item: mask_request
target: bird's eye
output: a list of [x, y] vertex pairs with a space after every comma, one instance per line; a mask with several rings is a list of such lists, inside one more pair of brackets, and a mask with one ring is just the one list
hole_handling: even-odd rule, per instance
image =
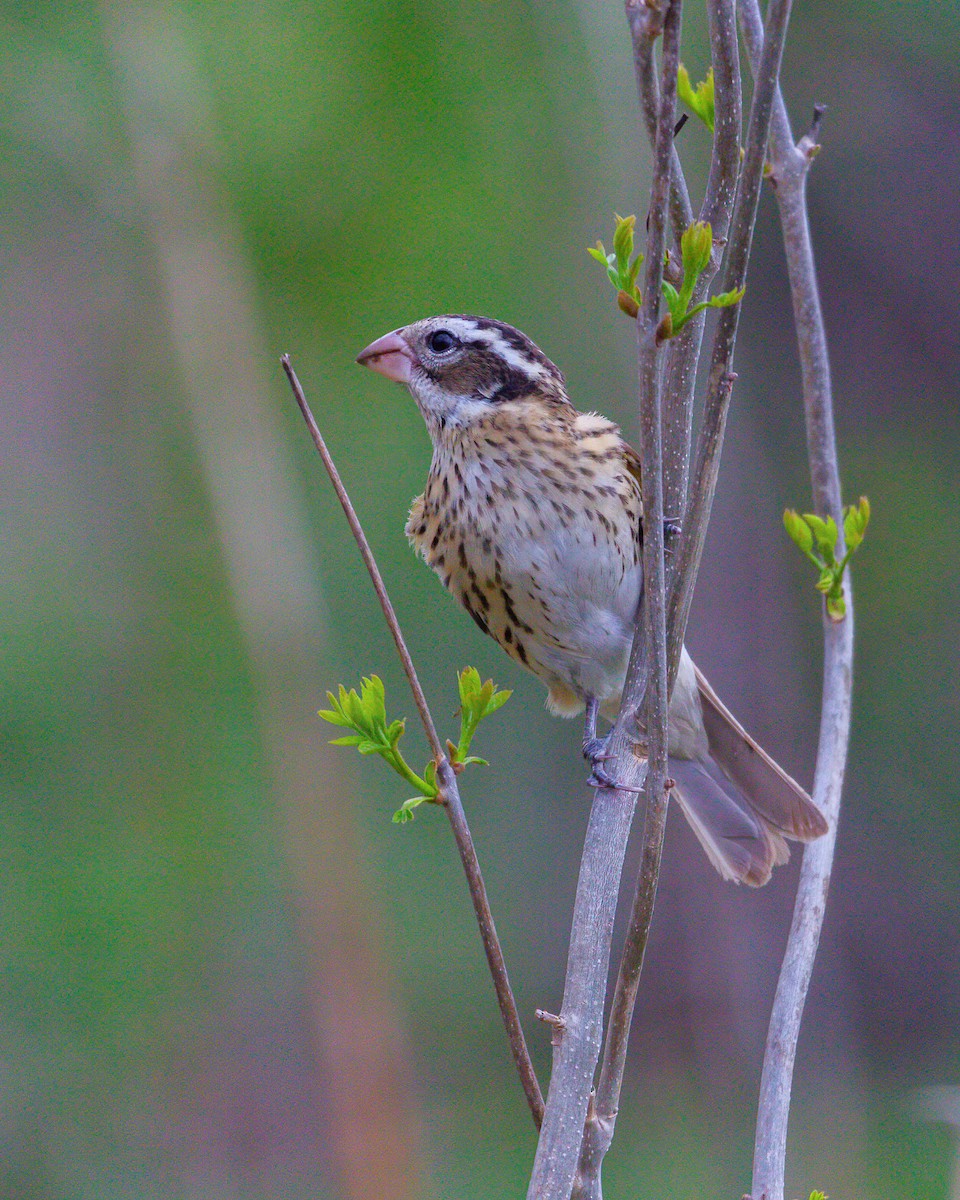
[[458, 340], [449, 330], [441, 329], [430, 334], [427, 340], [427, 346], [430, 351], [436, 354], [444, 354], [452, 350], [458, 344]]

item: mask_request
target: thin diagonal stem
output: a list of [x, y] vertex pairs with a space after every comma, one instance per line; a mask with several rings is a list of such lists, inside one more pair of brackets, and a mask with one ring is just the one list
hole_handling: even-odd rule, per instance
[[281, 356], [281, 362], [300, 410], [335, 491], [368, 572], [395, 645], [433, 755], [438, 765], [446, 756], [430, 712], [428, 704], [380, 571], [353, 504], [308, 404], [301, 385], [287, 354]]
[[503, 1021], [522, 1086], [535, 1123], [539, 1129], [543, 1116], [543, 1099], [527, 1047], [475, 848], [460, 797], [457, 780], [440, 740], [414, 665], [373, 553], [347, 491], [306, 400], [302, 387], [287, 354], [280, 359], [295, 398], [338, 498], [369, 574], [396, 647], [437, 765], [437, 776], [443, 805], [450, 823], [464, 870]]
[[[752, 1189], [757, 1200], [783, 1200], [786, 1148], [793, 1073], [801, 1021], [821, 931], [832, 869], [851, 718], [854, 632], [853, 607], [848, 570], [845, 581], [846, 617], [838, 623], [823, 613], [824, 659], [820, 728], [812, 797], [828, 819], [829, 833], [805, 848], [793, 917], [770, 1018], [758, 1103]], [[781, 220], [800, 356], [814, 507], [824, 517], [833, 516], [841, 535], [837, 554], [843, 554], [841, 489], [832, 408], [832, 391], [826, 334], [821, 311], [805, 195], [808, 170], [816, 151], [815, 136], [822, 111], [816, 110], [813, 130], [795, 146], [786, 107], [779, 86], [775, 92], [770, 147], [772, 176]], [[762, 71], [764, 36], [757, 0], [740, 0], [740, 17], [751, 66]]]

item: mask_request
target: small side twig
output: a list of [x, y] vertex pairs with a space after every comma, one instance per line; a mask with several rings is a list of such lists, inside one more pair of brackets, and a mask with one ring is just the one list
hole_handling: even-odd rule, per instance
[[[854, 634], [853, 607], [848, 575], [845, 590], [846, 617], [839, 622], [823, 616], [824, 656], [821, 719], [812, 797], [828, 819], [829, 833], [805, 848], [794, 912], [771, 1014], [760, 1085], [752, 1181], [753, 1195], [771, 1200], [783, 1200], [787, 1133], [793, 1074], [801, 1020], [817, 950], [831, 876], [850, 729]], [[842, 544], [843, 528], [840, 480], [833, 417], [829, 358], [806, 206], [806, 182], [824, 109], [817, 107], [809, 132], [795, 145], [782, 92], [775, 88], [770, 145], [771, 175], [780, 214], [799, 347], [813, 498], [817, 513], [836, 520]], [[763, 68], [765, 37], [757, 0], [739, 0], [740, 19], [752, 69], [758, 78]]]
[[349, 496], [311, 411], [289, 357], [286, 353], [280, 359], [295, 398], [341, 505], [371, 579], [406, 675], [426, 735], [437, 765], [437, 781], [464, 870], [503, 1021], [522, 1086], [535, 1123], [539, 1129], [543, 1116], [544, 1106], [540, 1087], [530, 1058], [476, 852], [460, 797], [456, 776], [441, 743], [411, 656], [371, 548]]

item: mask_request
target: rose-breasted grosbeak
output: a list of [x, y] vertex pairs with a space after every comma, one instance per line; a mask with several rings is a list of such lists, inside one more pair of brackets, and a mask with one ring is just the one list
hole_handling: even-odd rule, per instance
[[[434, 448], [425, 492], [414, 500], [406, 528], [408, 538], [481, 628], [548, 686], [547, 705], [553, 713], [568, 717], [587, 709], [585, 750], [597, 766], [596, 711], [614, 719], [618, 708], [642, 585], [640, 461], [614, 424], [596, 413], [581, 413], [569, 402], [561, 372], [522, 332], [496, 320], [460, 315], [424, 319], [385, 335], [362, 351], [357, 361], [408, 387], [424, 417]], [[766, 755], [725, 708], [684, 650], [669, 712], [669, 768], [679, 803], [714, 866], [725, 878], [760, 886], [788, 856], [785, 838], [808, 841], [827, 831], [824, 818], [802, 789]]]

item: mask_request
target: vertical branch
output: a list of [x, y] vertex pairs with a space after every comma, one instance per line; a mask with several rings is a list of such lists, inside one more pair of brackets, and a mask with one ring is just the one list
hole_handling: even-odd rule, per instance
[[[675, 677], [715, 493], [725, 426], [734, 377], [731, 370], [741, 304], [720, 309], [713, 347], [702, 426], [698, 440], [693, 488], [685, 526], [681, 532], [674, 585], [671, 590], [668, 614], [670, 679]], [[792, 0], [770, 0], [765, 38], [754, 89], [742, 172], [731, 224], [723, 286], [724, 292], [744, 285], [760, 193], [772, 112]]]
[[[828, 819], [829, 833], [805, 848], [793, 918], [770, 1019], [759, 1094], [752, 1190], [757, 1200], [783, 1200], [786, 1146], [793, 1073], [801, 1020], [820, 936], [831, 874], [850, 727], [854, 629], [852, 599], [848, 582], [845, 589], [846, 617], [838, 622], [823, 614], [824, 658], [820, 731], [812, 797]], [[807, 172], [817, 151], [816, 140], [822, 110], [816, 109], [810, 132], [795, 146], [780, 88], [776, 88], [771, 139], [771, 174], [781, 219], [801, 365], [808, 449], [814, 505], [818, 514], [835, 518], [842, 539], [841, 489], [832, 408], [832, 391], [826, 335], [821, 310], [805, 198]], [[762, 71], [764, 37], [757, 0], [740, 0], [740, 16], [752, 69]]]
[[[601, 1200], [601, 1164], [613, 1137], [631, 1015], [656, 895], [668, 801], [666, 785], [668, 700], [664, 547], [664, 475], [661, 397], [662, 350], [659, 315], [672, 161], [676, 154], [673, 142], [682, 11], [681, 0], [672, 0], [664, 16], [660, 97], [654, 142], [654, 168], [647, 222], [643, 300], [637, 320], [638, 385], [644, 522], [643, 553], [644, 599], [638, 619], [621, 707], [612, 738], [615, 777], [620, 778], [622, 756], [633, 755], [632, 735], [641, 697], [647, 746], [643, 850], [637, 896], [628, 933], [597, 1092], [587, 1112], [573, 1196], [578, 1200]], [[634, 39], [646, 32], [627, 7]]]
[[[594, 1107], [596, 1129], [587, 1128], [581, 1172], [585, 1180], [599, 1175], [599, 1160], [613, 1133], [625, 1065], [629, 1034], [646, 948], [655, 897], [667, 793], [662, 783], [666, 765], [665, 754], [659, 796], [652, 789], [648, 791], [648, 811], [639, 877], [612, 1003]], [[721, 240], [725, 237], [732, 207], [740, 156], [739, 138], [741, 97], [733, 0], [708, 0], [717, 88], [717, 132], [704, 212], [718, 224]], [[683, 335], [669, 342], [663, 399], [663, 512], [672, 517], [670, 462], [682, 463], [684, 498], [689, 450], [689, 420], [702, 325], [688, 341]], [[670, 411], [675, 414], [672, 421], [687, 420], [686, 429], [671, 428]], [[645, 540], [654, 532], [649, 521], [645, 522]], [[644, 458], [644, 475], [656, 468]], [[650, 779], [655, 773], [651, 758]]]
[[[662, 106], [653, 46], [663, 27], [664, 15], [643, 0], [626, 0], [625, 9], [631, 35], [634, 65], [641, 111], [651, 147], [655, 147]], [[693, 210], [681, 163], [675, 147], [671, 147], [669, 169], [670, 216], [675, 244], [679, 245], [680, 236], [693, 220]]]
[[[705, 300], [719, 265], [729, 228], [740, 169], [740, 145], [742, 118], [742, 96], [734, 0], [706, 0], [715, 86], [715, 120], [711, 162], [700, 219], [711, 224], [714, 237], [713, 261], [700, 276], [691, 303], [695, 305]], [[663, 397], [664, 477], [664, 509], [667, 519], [683, 524], [688, 492], [694, 394], [706, 315], [702, 311], [669, 344], [666, 358]], [[675, 237], [684, 231], [674, 229]]]
[[[638, 618], [620, 713], [610, 737], [611, 773], [627, 787], [596, 791], [583, 851], [574, 909], [563, 1002], [555, 1040], [553, 1070], [527, 1200], [570, 1200], [575, 1184], [593, 1080], [599, 1056], [609, 957], [623, 861], [635, 804], [632, 786], [645, 770], [633, 751], [635, 717], [646, 684], [643, 649], [649, 636], [652, 645], [649, 661], [662, 667], [647, 689], [652, 762], [659, 763], [659, 782], [652, 785], [656, 811], [651, 828], [659, 824], [659, 845], [663, 840], [666, 704], [663, 562], [662, 489], [659, 428], [659, 351], [656, 336], [673, 143], [676, 79], [679, 60], [680, 0], [672, 0], [664, 19], [664, 84], [656, 131], [656, 159], [649, 217], [644, 308], [638, 320], [638, 347], [641, 393], [650, 466], [644, 461], [644, 501], [649, 504], [643, 566], [649, 572], [646, 601]], [[599, 1198], [599, 1165], [598, 1161], [591, 1193]], [[659, 587], [659, 597], [649, 601], [653, 589]], [[581, 1179], [576, 1195], [585, 1195]], [[636, 14], [628, 3], [631, 23]]]
[[443, 806], [451, 826], [465, 873], [485, 952], [515, 1064], [535, 1123], [539, 1128], [543, 1112], [543, 1100], [527, 1047], [475, 848], [460, 798], [456, 776], [443, 749], [415, 668], [373, 553], [345, 487], [311, 411], [288, 355], [283, 355], [281, 361], [299, 408], [330, 479], [366, 566], [399, 655], [437, 766], [437, 775]]

